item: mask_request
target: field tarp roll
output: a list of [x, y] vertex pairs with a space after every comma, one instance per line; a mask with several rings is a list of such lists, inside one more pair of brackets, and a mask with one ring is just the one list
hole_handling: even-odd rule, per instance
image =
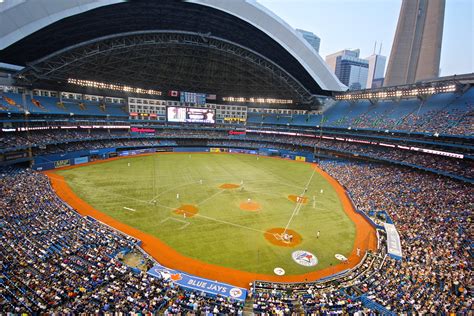
[[385, 230], [387, 235], [387, 253], [392, 257], [396, 259], [401, 260], [402, 258], [402, 251], [400, 239], [398, 232], [393, 224], [384, 223]]

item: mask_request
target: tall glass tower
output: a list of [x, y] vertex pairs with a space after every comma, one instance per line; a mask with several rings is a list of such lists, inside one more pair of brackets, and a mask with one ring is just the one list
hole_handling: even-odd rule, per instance
[[311, 32], [300, 29], [296, 29], [296, 32], [302, 35], [305, 40], [313, 47], [315, 51], [319, 53], [320, 43], [321, 41], [319, 37], [313, 33]]

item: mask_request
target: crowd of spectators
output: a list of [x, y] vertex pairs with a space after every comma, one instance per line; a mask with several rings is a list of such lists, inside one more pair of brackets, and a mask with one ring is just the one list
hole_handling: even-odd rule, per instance
[[362, 314], [367, 312], [367, 308], [364, 308], [362, 302], [359, 300], [354, 300], [342, 291], [335, 291], [327, 293], [314, 293], [302, 295], [300, 301], [306, 314], [314, 315], [315, 314], [348, 314], [352, 315], [360, 312]]
[[358, 209], [367, 213], [383, 210], [391, 216], [399, 232], [402, 245], [403, 258], [399, 261], [385, 254], [386, 237], [382, 231], [378, 231], [379, 241], [379, 249], [375, 254], [370, 254], [363, 264], [349, 274], [334, 280], [313, 283], [285, 284], [258, 282], [254, 284], [257, 306], [262, 303], [262, 296], [270, 302], [282, 296], [292, 298], [293, 305], [299, 303], [306, 313], [325, 314], [332, 312], [337, 313], [346, 313], [369, 312], [360, 303], [365, 299], [380, 306], [379, 312], [386, 312], [424, 314], [451, 314], [466, 315], [473, 311], [473, 294], [474, 289], [472, 267], [473, 250], [471, 249], [473, 233], [472, 220], [474, 205], [472, 199], [474, 188], [470, 185], [433, 174], [416, 171], [406, 168], [356, 162], [323, 160], [320, 164], [322, 168], [346, 187]]
[[127, 129], [123, 130], [119, 129], [115, 130], [102, 130], [80, 129], [65, 129], [63, 130], [38, 130], [27, 132], [9, 132], [0, 134], [0, 149], [13, 149], [19, 147], [37, 146], [44, 147], [47, 145], [68, 142], [82, 141], [94, 139], [105, 139], [130, 137], [130, 133]]
[[323, 162], [322, 167], [348, 189], [357, 208], [365, 211], [376, 210], [384, 210], [391, 216], [400, 234], [403, 252], [403, 260], [387, 259], [381, 269], [361, 287], [369, 297], [396, 312], [412, 311], [418, 313], [459, 313], [464, 314], [472, 310], [473, 298], [472, 251], [470, 247], [473, 235], [473, 229], [471, 224], [474, 208], [473, 200], [474, 188], [470, 185], [431, 174], [417, 172], [409, 169], [368, 164]]
[[[152, 147], [161, 146], [163, 141], [158, 139], [136, 139], [124, 138], [122, 139], [94, 140], [88, 141], [82, 141], [70, 143], [64, 143], [52, 145], [45, 148], [41, 148], [33, 149], [34, 155], [40, 155], [61, 153], [73, 151], [89, 150], [93, 150], [106, 148], [133, 147]], [[170, 143], [165, 141], [165, 145]]]
[[474, 105], [466, 102], [465, 106], [459, 107], [448, 107], [441, 109], [429, 110], [421, 114], [416, 110], [404, 116], [397, 117], [397, 115], [392, 115], [392, 111], [396, 110], [396, 106], [389, 107], [384, 111], [379, 113], [374, 109], [353, 117], [343, 116], [323, 125], [329, 127], [345, 127], [369, 129], [381, 130], [402, 131], [425, 133], [434, 134], [463, 135], [470, 136], [474, 135]]
[[[94, 313], [144, 313], [183, 314], [187, 313], [206, 314], [242, 314], [242, 303], [234, 302], [222, 297], [207, 297], [202, 293], [183, 290], [170, 281], [154, 278], [138, 270], [127, 266], [118, 260], [116, 255], [125, 249], [136, 249], [138, 240], [122, 234], [90, 218], [83, 217], [67, 206], [57, 197], [50, 187], [48, 177], [28, 170], [9, 169], [0, 175], [0, 259], [0, 313]], [[147, 257], [145, 265], [149, 267], [154, 263]]]
[[[149, 134], [143, 133], [133, 133], [126, 129], [113, 129], [109, 130], [101, 129], [69, 129], [59, 130], [55, 129], [53, 130], [39, 130], [28, 132], [9, 132], [0, 134], [0, 149], [12, 149], [31, 146], [43, 149], [49, 145], [54, 145], [59, 146], [64, 143], [68, 143], [69, 147], [76, 142], [93, 142], [99, 140], [125, 141], [129, 139], [136, 141], [137, 138], [142, 139], [147, 139], [161, 137], [173, 138], [175, 137], [198, 138], [204, 138], [221, 137], [228, 134], [225, 132], [218, 132], [211, 129], [207, 131], [200, 130], [178, 129], [168, 129], [158, 130], [154, 133]], [[67, 151], [75, 150], [74, 148]]]
[[311, 151], [320, 150], [342, 152], [348, 154], [357, 154], [361, 156], [378, 159], [382, 159], [404, 163], [449, 173], [472, 179], [474, 178], [474, 162], [470, 160], [425, 153], [421, 152], [382, 146], [316, 138], [284, 136], [285, 135], [271, 136], [263, 134], [249, 136], [241, 140], [210, 140], [207, 145], [214, 146], [229, 146], [261, 148], [278, 148], [290, 150], [297, 150], [303, 147], [311, 147]]
[[419, 114], [413, 113], [403, 119], [392, 129], [401, 130], [406, 130], [412, 132], [435, 133], [457, 135], [465, 135], [470, 136], [474, 135], [474, 104], [466, 104], [466, 106], [462, 108], [445, 109], [437, 110], [431, 110], [421, 115]]
[[262, 281], [257, 281], [252, 285], [253, 305], [253, 309], [255, 313], [267, 312], [271, 312], [275, 314], [289, 315], [297, 313], [314, 314], [322, 315], [327, 314], [354, 314], [358, 312], [368, 313], [372, 310], [364, 305], [356, 298], [357, 294], [356, 289], [361, 295], [361, 291], [356, 288], [356, 285], [361, 283], [372, 275], [377, 268], [381, 265], [385, 257], [385, 247], [380, 247], [376, 253], [369, 252], [358, 266], [341, 276], [336, 276], [331, 279], [314, 282], [296, 283], [274, 283]]
[[[395, 131], [430, 134], [474, 136], [474, 104], [466, 102], [465, 104], [447, 105], [443, 108], [424, 109], [423, 106], [416, 106], [411, 108], [411, 112], [407, 109], [399, 109], [404, 105], [390, 104], [385, 103], [372, 106], [362, 112], [353, 113], [352, 111], [362, 111], [356, 105], [349, 109], [343, 111], [337, 109], [338, 104], [334, 105], [335, 111], [324, 114], [312, 119], [309, 114], [302, 122], [315, 121], [319, 125], [326, 127], [333, 127], [357, 129], [368, 129], [382, 131]], [[251, 123], [262, 126], [267, 125], [282, 125], [281, 116], [274, 114], [265, 114], [255, 119]], [[297, 125], [302, 120], [295, 119], [289, 115], [283, 117], [285, 122], [290, 125]], [[419, 111], [423, 108], [422, 112]]]
[[329, 141], [324, 139], [313, 142], [314, 146], [326, 149], [343, 151], [352, 153], [363, 154], [375, 158], [380, 158], [405, 163], [450, 173], [468, 178], [474, 178], [474, 163], [470, 160], [455, 158], [444, 156], [402, 149], [395, 149], [390, 147], [335, 141]]
[[[444, 172], [472, 179], [474, 178], [474, 163], [468, 159], [461, 159], [409, 150], [370, 144], [343, 141], [308, 137], [250, 133], [244, 136], [234, 136], [225, 131], [214, 130], [168, 129], [162, 129], [151, 135], [133, 134], [128, 131], [120, 130], [69, 130], [37, 131], [28, 134], [22, 133], [12, 133], [0, 138], [0, 148], [7, 148], [11, 146], [17, 146], [35, 145], [33, 155], [41, 155], [83, 150], [117, 147], [152, 146], [159, 146], [169, 144], [175, 145], [179, 142], [186, 146], [197, 144], [197, 146], [233, 146], [263, 148], [277, 147], [281, 149], [296, 150], [305, 147], [311, 147], [311, 151], [316, 150], [323, 150], [333, 152], [340, 152], [373, 158], [389, 160]], [[176, 141], [171, 143], [167, 142], [163, 143], [166, 139]]]
[[448, 128], [445, 133], [449, 134], [458, 135], [466, 135], [473, 136], [474, 134], [474, 105], [473, 104], [469, 105], [469, 111], [459, 119], [458, 119], [457, 115], [452, 118], [450, 118], [451, 120], [457, 122]]
[[[393, 312], [468, 314], [473, 308], [472, 242], [473, 230], [472, 225], [474, 188], [470, 185], [432, 174], [406, 168], [374, 164], [323, 160], [321, 164], [322, 168], [346, 187], [358, 209], [367, 213], [383, 210], [388, 213], [398, 229], [402, 241], [403, 259], [398, 261], [386, 255], [384, 232], [378, 231], [380, 247], [376, 253], [367, 253], [365, 259], [359, 266], [336, 279], [313, 283], [283, 284], [256, 282], [253, 286], [253, 310], [257, 313], [288, 315], [300, 310], [308, 314], [349, 313], [364, 313], [370, 311], [359, 297], [364, 297]], [[137, 240], [122, 234], [90, 218], [82, 217], [63, 203], [51, 190], [47, 176], [27, 170], [11, 169], [0, 176], [0, 269], [0, 312], [82, 312], [89, 313], [112, 312], [161, 312], [165, 314], [201, 313], [210, 314], [242, 314], [243, 304], [230, 301], [222, 297], [207, 297], [202, 294], [181, 289], [169, 281], [154, 278], [125, 265], [115, 255], [124, 249], [136, 249]], [[146, 260], [149, 267], [153, 264], [150, 258]]]

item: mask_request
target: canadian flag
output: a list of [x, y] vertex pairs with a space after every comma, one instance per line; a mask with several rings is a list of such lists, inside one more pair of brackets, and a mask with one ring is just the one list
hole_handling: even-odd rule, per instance
[[179, 91], [174, 90], [170, 90], [168, 93], [168, 96], [177, 97], [179, 96]]

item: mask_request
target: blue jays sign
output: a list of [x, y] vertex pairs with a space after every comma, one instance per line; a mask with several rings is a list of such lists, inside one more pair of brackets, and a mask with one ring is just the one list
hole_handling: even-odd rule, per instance
[[213, 295], [219, 295], [241, 301], [245, 301], [247, 294], [247, 290], [227, 284], [194, 276], [175, 270], [167, 268], [158, 264], [151, 268], [147, 273], [152, 276], [174, 282], [176, 284], [182, 287], [189, 289], [207, 293]]

